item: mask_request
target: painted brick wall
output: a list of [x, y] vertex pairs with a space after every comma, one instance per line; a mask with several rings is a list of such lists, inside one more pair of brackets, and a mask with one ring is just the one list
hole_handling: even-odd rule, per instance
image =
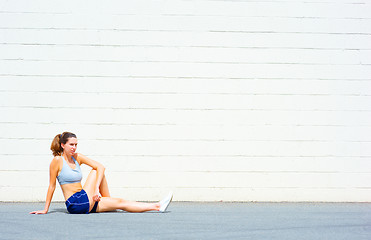
[[[0, 0], [0, 201], [41, 201], [45, 199], [48, 183], [48, 168], [52, 156], [49, 149], [52, 138], [63, 131], [74, 131], [79, 137], [79, 152], [105, 164], [107, 177], [113, 196], [136, 200], [157, 200], [169, 190], [175, 190], [174, 200], [217, 201], [371, 201], [371, 1], [362, 0], [296, 1], [238, 1], [178, 0], [88, 1], [64, 0], [60, 1]], [[64, 200], [59, 187], [53, 200]], [[85, 167], [85, 177], [90, 169]]]

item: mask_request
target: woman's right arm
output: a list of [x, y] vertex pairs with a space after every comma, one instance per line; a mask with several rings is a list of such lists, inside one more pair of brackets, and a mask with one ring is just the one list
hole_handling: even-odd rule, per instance
[[45, 214], [48, 212], [53, 195], [56, 187], [56, 181], [57, 175], [59, 171], [59, 162], [57, 158], [55, 157], [52, 161], [50, 165], [49, 173], [50, 175], [50, 180], [48, 189], [47, 193], [45, 206], [43, 210], [30, 212], [30, 214]]

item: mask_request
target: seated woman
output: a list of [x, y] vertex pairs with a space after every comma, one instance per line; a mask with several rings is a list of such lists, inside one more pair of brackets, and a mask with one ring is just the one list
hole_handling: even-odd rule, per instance
[[[34, 211], [30, 214], [47, 214], [56, 186], [56, 179], [58, 180], [62, 190], [65, 199], [68, 212], [75, 214], [82, 214], [113, 211], [119, 209], [129, 212], [139, 212], [154, 211], [165, 212], [172, 199], [172, 193], [158, 203], [147, 203], [128, 201], [118, 198], [112, 198], [110, 195], [107, 182], [104, 173], [105, 169], [103, 165], [81, 154], [76, 152], [77, 144], [77, 138], [75, 134], [68, 132], [63, 132], [65, 133], [56, 135], [52, 142], [51, 147], [54, 157], [50, 165], [49, 174], [50, 172], [50, 180], [44, 209], [40, 211]], [[92, 169], [84, 185], [81, 184], [82, 176], [80, 165], [85, 164], [91, 167]]]

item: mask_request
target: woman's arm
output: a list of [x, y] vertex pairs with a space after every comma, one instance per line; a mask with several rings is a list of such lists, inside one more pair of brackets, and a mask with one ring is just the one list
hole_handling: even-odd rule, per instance
[[82, 154], [79, 153], [77, 156], [76, 160], [80, 162], [80, 166], [82, 163], [91, 167], [95, 170], [97, 171], [97, 178], [95, 189], [95, 193], [93, 197], [94, 202], [95, 201], [99, 201], [100, 200], [99, 193], [99, 187], [103, 178], [104, 174], [105, 168], [102, 164], [87, 157]]
[[49, 172], [50, 176], [50, 180], [46, 198], [45, 208], [44, 209], [40, 211], [35, 211], [29, 213], [31, 214], [45, 214], [48, 212], [53, 195], [56, 187], [56, 179], [59, 169], [59, 162], [56, 157], [51, 161]]

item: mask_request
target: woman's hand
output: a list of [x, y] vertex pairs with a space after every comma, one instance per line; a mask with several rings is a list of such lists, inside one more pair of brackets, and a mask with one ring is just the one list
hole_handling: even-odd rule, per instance
[[31, 214], [45, 214], [48, 212], [46, 210], [42, 210], [40, 211], [35, 211], [29, 213]]
[[99, 190], [97, 190], [93, 196], [93, 201], [98, 201], [99, 202], [101, 197], [99, 193]]

